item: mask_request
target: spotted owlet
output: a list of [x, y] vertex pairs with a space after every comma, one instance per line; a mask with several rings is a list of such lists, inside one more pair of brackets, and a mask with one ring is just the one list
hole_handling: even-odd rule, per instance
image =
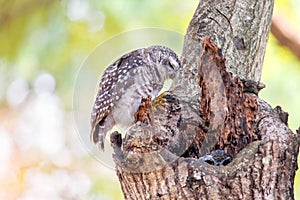
[[98, 145], [99, 149], [104, 150], [104, 142], [106, 134], [116, 125], [126, 129], [133, 125], [134, 121], [134, 114], [138, 109], [143, 97], [144, 98], [148, 98], [150, 96], [152, 100], [156, 97], [167, 79], [174, 79], [180, 71], [180, 62], [175, 52], [168, 48], [163, 46], [151, 46], [151, 47], [139, 49], [133, 51], [121, 57], [106, 69], [101, 79], [97, 96], [93, 108], [91, 116], [91, 140]]

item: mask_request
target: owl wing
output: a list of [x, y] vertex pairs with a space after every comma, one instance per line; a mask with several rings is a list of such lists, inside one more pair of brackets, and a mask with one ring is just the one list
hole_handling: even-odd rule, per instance
[[91, 140], [95, 143], [99, 143], [99, 135], [104, 133], [99, 132], [99, 130], [100, 126], [104, 126], [104, 123], [106, 118], [110, 113], [114, 102], [112, 101], [114, 100], [113, 93], [114, 88], [117, 81], [118, 73], [118, 68], [122, 61], [123, 60], [119, 59], [105, 70], [103, 74], [100, 82], [98, 91], [93, 107], [91, 115], [91, 131], [90, 136]]
[[[120, 80], [124, 80], [124, 76], [128, 76], [127, 72], [133, 68], [139, 67], [143, 62], [139, 52], [140, 51], [136, 50], [132, 52], [124, 55], [105, 70], [103, 75], [99, 84], [99, 88], [97, 96], [95, 101], [93, 107], [91, 115], [91, 127], [90, 138], [95, 144], [99, 142], [104, 145], [104, 141], [99, 141], [105, 139], [106, 132], [110, 130], [113, 127], [103, 127], [109, 125], [113, 126], [113, 123], [111, 122], [107, 124], [105, 123], [108, 116], [111, 112], [112, 108], [116, 102], [121, 96], [123, 92], [123, 88], [128, 87], [133, 84], [133, 81], [128, 80], [126, 83], [120, 83]], [[122, 88], [119, 87], [122, 86]]]

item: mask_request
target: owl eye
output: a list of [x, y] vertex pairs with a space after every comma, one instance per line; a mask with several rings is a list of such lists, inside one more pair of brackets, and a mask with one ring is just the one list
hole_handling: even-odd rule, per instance
[[179, 64], [174, 58], [170, 57], [169, 60], [169, 65], [173, 70], [177, 70], [179, 68]]
[[168, 63], [169, 67], [171, 67], [174, 71], [174, 67], [171, 62]]

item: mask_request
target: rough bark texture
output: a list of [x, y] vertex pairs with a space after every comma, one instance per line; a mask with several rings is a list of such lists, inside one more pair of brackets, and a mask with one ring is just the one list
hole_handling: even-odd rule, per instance
[[[188, 28], [183, 49], [182, 61], [183, 69], [181, 76], [173, 85], [171, 91], [165, 94], [164, 99], [153, 110], [146, 99], [136, 116], [137, 122], [127, 133], [123, 141], [118, 133], [112, 134], [111, 139], [115, 152], [113, 156], [116, 164], [116, 172], [119, 178], [125, 199], [293, 199], [293, 187], [295, 172], [297, 168], [297, 158], [299, 147], [299, 133], [295, 134], [287, 127], [287, 114], [278, 107], [274, 110], [265, 102], [257, 97], [257, 93], [262, 87], [259, 82], [265, 49], [269, 33], [273, 6], [273, 1], [267, 0], [260, 0], [248, 1], [240, 0], [230, 1], [204, 0], [200, 3]], [[209, 151], [218, 148], [222, 149], [231, 156], [232, 160], [227, 166], [216, 166], [207, 164], [199, 158]], [[207, 150], [202, 152], [205, 140], [210, 141]], [[205, 49], [205, 40], [209, 36], [209, 43], [209, 47]], [[232, 74], [226, 72], [225, 66]], [[209, 139], [212, 135], [213, 141]]]
[[202, 54], [201, 52], [198, 74], [199, 72], [200, 100], [200, 112], [205, 120], [206, 128], [200, 131], [199, 137], [204, 139], [195, 143], [202, 145], [193, 147], [200, 150], [199, 157], [202, 156], [213, 150], [222, 149], [232, 158], [242, 149], [247, 145], [252, 142], [259, 139], [259, 135], [257, 134], [255, 120], [258, 109], [256, 97], [244, 91], [244, 85], [240, 78], [236, 76], [235, 77], [230, 73], [226, 71], [225, 60], [222, 56], [221, 52], [209, 38], [206, 38], [203, 43]]

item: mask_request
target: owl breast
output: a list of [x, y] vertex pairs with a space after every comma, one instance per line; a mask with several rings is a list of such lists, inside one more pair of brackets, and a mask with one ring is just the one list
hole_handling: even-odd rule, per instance
[[143, 67], [139, 67], [128, 72], [127, 79], [122, 81], [118, 82], [115, 87], [117, 91], [115, 92], [119, 97], [112, 109], [112, 113], [115, 123], [119, 125], [122, 129], [126, 129], [131, 126], [134, 122], [134, 115], [138, 109], [141, 102], [142, 98], [146, 98], [150, 96], [152, 100], [157, 96], [160, 90], [162, 89], [164, 80], [164, 76], [157, 77], [154, 71], [150, 67], [144, 66]]

